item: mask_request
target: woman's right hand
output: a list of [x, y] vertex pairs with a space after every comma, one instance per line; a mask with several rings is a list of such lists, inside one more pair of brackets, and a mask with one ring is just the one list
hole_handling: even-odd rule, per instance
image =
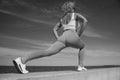
[[58, 34], [56, 34], [55, 37], [57, 40], [59, 38]]
[[61, 26], [60, 27], [60, 23], [57, 23], [53, 29], [54, 34], [56, 39], [60, 38], [59, 37], [58, 32], [57, 32]]

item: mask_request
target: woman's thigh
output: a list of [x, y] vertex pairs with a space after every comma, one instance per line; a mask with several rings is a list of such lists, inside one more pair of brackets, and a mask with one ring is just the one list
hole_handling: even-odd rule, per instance
[[66, 39], [66, 45], [71, 47], [78, 48], [80, 49], [84, 47], [84, 43], [83, 42], [80, 38], [76, 33], [77, 32], [72, 32], [74, 33], [69, 33], [71, 34], [67, 35], [65, 39]]
[[84, 48], [84, 44], [82, 40], [79, 39], [77, 40], [70, 41], [72, 40], [69, 41], [68, 39], [67, 45], [68, 47], [72, 47], [80, 49]]
[[52, 55], [58, 53], [59, 52], [67, 46], [63, 43], [59, 41], [57, 41], [49, 47], [46, 51], [47, 51], [48, 55]]
[[76, 48], [83, 49], [85, 45], [83, 41], [80, 39], [78, 39], [78, 42], [76, 44]]

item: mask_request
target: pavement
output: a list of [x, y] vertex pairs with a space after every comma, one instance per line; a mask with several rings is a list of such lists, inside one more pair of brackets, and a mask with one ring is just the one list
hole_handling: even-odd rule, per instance
[[8, 73], [0, 74], [0, 80], [120, 80], [120, 68], [118, 67], [116, 68], [111, 68], [95, 69], [89, 69], [91, 70], [81, 72], [73, 71], [67, 70], [69, 71], [52, 71], [48, 72], [50, 71], [42, 72], [31, 72], [27, 74], [12, 73]]

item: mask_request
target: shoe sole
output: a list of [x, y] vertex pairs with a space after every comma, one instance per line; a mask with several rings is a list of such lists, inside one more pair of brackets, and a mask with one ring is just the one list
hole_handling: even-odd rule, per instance
[[86, 71], [88, 70], [83, 69], [81, 70], [76, 70], [79, 72]]
[[20, 66], [15, 62], [17, 61], [13, 60], [13, 63], [15, 67], [19, 73], [23, 74], [20, 70], [18, 66]]
[[88, 71], [86, 70], [76, 70], [79, 72]]

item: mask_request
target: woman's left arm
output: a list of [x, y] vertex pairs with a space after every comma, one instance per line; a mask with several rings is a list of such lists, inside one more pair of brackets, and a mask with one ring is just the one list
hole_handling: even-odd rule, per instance
[[80, 14], [77, 14], [77, 18], [79, 18], [78, 21], [78, 23], [80, 19], [82, 21], [82, 25], [79, 26], [82, 28], [78, 28], [77, 32], [80, 37], [85, 29], [86, 29], [87, 25], [88, 22], [86, 18]]

